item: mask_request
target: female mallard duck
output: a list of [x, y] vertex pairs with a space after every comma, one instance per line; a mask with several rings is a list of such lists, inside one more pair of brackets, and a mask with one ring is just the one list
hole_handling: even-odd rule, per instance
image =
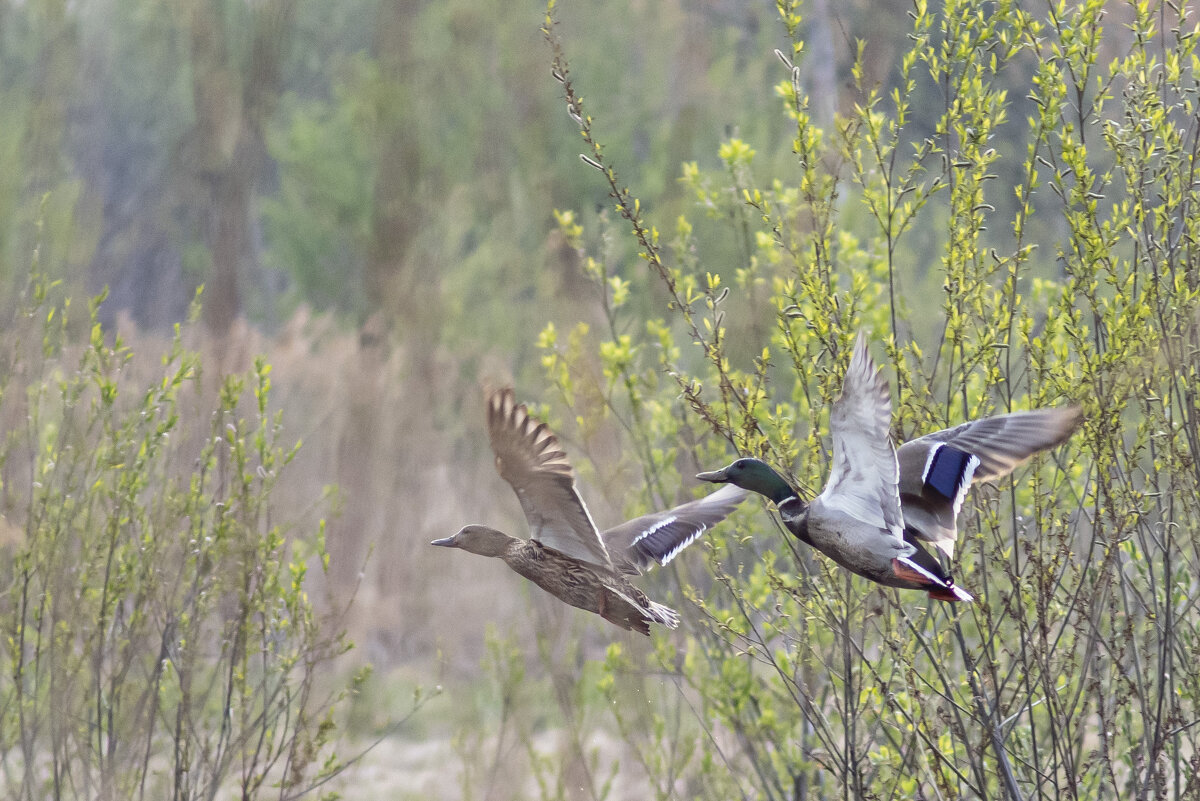
[[922, 543], [930, 543], [952, 559], [957, 535], [956, 518], [971, 483], [1002, 478], [1033, 454], [1063, 442], [1081, 422], [1079, 407], [1050, 408], [980, 419], [918, 438], [895, 449], [889, 436], [891, 408], [887, 381], [869, 356], [865, 339], [860, 333], [844, 380], [842, 392], [832, 408], [830, 425], [833, 442], [833, 468], [823, 492], [809, 504], [801, 500], [783, 477], [759, 459], [742, 458], [719, 470], [698, 474], [700, 480], [737, 485], [768, 497], [774, 502], [785, 525], [795, 536], [853, 572], [887, 586], [926, 590], [932, 598], [947, 601], [970, 601], [973, 597], [955, 584], [950, 575]]
[[531, 539], [521, 540], [486, 526], [469, 524], [451, 537], [432, 541], [433, 545], [460, 548], [476, 554], [501, 558], [510, 568], [569, 605], [595, 613], [618, 626], [648, 635], [650, 621], [675, 629], [680, 618], [673, 609], [652, 601], [624, 576], [635, 575], [657, 563], [664, 565], [706, 530], [726, 517], [747, 494], [744, 489], [732, 486], [667, 511], [642, 516], [600, 534], [575, 487], [573, 471], [553, 432], [529, 416], [525, 405], [516, 405], [511, 388], [492, 392], [487, 403], [488, 430], [497, 468], [516, 493], [530, 527]]

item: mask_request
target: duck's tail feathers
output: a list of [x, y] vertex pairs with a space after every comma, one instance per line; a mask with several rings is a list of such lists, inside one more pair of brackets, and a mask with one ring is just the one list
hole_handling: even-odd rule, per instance
[[894, 575], [920, 585], [912, 588], [926, 590], [930, 597], [938, 600], [960, 602], [970, 602], [974, 600], [972, 596], [954, 583], [947, 573], [934, 563], [925, 551], [919, 550], [910, 557], [899, 557], [892, 560]]
[[647, 610], [651, 619], [656, 622], [671, 629], [676, 629], [680, 622], [680, 616], [675, 610], [662, 604], [655, 602], [651, 602]]
[[928, 591], [929, 597], [938, 600], [952, 602], [971, 602], [974, 600], [973, 596], [955, 584], [951, 583], [949, 587], [933, 589]]

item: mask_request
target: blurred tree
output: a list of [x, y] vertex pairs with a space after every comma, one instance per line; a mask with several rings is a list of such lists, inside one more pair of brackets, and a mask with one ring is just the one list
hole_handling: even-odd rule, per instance
[[381, 0], [378, 7], [376, 31], [373, 48], [384, 90], [377, 96], [380, 105], [376, 112], [376, 171], [371, 238], [366, 264], [365, 279], [368, 310], [384, 309], [408, 322], [425, 316], [422, 311], [430, 300], [429, 281], [422, 282], [417, 265], [407, 258], [423, 217], [419, 196], [422, 160], [410, 96], [414, 88], [410, 81], [415, 63], [411, 42], [424, 0]]
[[124, 310], [143, 326], [164, 329], [185, 316], [196, 285], [204, 278], [184, 274], [185, 215], [179, 173], [173, 162], [179, 143], [192, 125], [191, 99], [186, 74], [178, 67], [188, 59], [177, 16], [167, 4], [137, 0], [95, 0], [80, 11], [83, 67], [78, 74], [80, 100], [75, 110], [71, 149], [75, 170], [101, 208], [100, 236], [87, 273], [91, 291], [109, 287], [109, 298], [101, 311], [101, 321], [110, 326], [118, 310]]
[[243, 309], [239, 275], [254, 265], [257, 257], [251, 230], [253, 194], [267, 164], [265, 127], [276, 107], [282, 87], [281, 64], [292, 37], [296, 0], [269, 0], [260, 4], [233, 4], [212, 0], [186, 0], [182, 9], [188, 24], [195, 124], [185, 142], [184, 163], [194, 196], [200, 240], [206, 245], [210, 268], [204, 318], [213, 332], [224, 333]]
[[[102, 319], [109, 325], [117, 309], [125, 309], [143, 326], [164, 328], [183, 318], [196, 285], [208, 281], [215, 262], [204, 234], [220, 172], [235, 169], [218, 163], [228, 154], [217, 153], [217, 173], [204, 163], [197, 102], [199, 78], [189, 68], [196, 50], [187, 6], [142, 0], [95, 0], [80, 9], [84, 67], [79, 73], [80, 101], [75, 111], [72, 140], [75, 170], [103, 204], [103, 232], [89, 272], [93, 289], [111, 288]], [[336, 3], [293, 2], [282, 22], [267, 6], [252, 12], [236, 2], [220, 9], [231, 95], [208, 110], [207, 131], [220, 127], [217, 113], [250, 130], [234, 159], [248, 154], [258, 177], [252, 181], [247, 223], [249, 250], [235, 275], [236, 302], [248, 317], [272, 323], [289, 277], [295, 280], [287, 301], [319, 299], [327, 284], [302, 280], [322, 268], [322, 279], [334, 286], [356, 286], [344, 280], [342, 262], [355, 257], [339, 238], [323, 243], [317, 234], [330, 225], [314, 223], [327, 207], [334, 222], [348, 218], [341, 206], [355, 196], [362, 171], [352, 139], [365, 137], [360, 118], [342, 111], [351, 106], [329, 101], [343, 75], [344, 54], [363, 49], [373, 0]], [[248, 82], [264, 75], [279, 80], [274, 94]], [[250, 115], [245, 94], [257, 92], [261, 113]], [[310, 197], [323, 204], [313, 216], [299, 205]], [[289, 269], [294, 262], [318, 264], [305, 275]], [[289, 102], [272, 112], [286, 87]], [[267, 124], [274, 116], [286, 121], [282, 128]], [[296, 180], [297, 174], [318, 176], [315, 181]], [[261, 238], [257, 229], [260, 212], [265, 230]], [[273, 138], [265, 155], [263, 138]]]
[[33, 0], [28, 3], [0, 3], [0, 139], [0, 289], [6, 301], [25, 284], [29, 265], [35, 259], [45, 273], [59, 279], [77, 273], [78, 266], [87, 259], [95, 240], [82, 201], [85, 188], [73, 173], [63, 148], [70, 112], [77, 92], [74, 79], [79, 63], [79, 29], [70, 4], [59, 0]]
[[264, 266], [291, 280], [287, 293], [277, 301], [284, 315], [300, 302], [357, 316], [365, 306], [366, 294], [363, 287], [363, 263], [372, 223], [372, 191], [374, 163], [369, 132], [364, 125], [364, 103], [354, 88], [359, 73], [372, 67], [364, 57], [355, 61], [355, 73], [348, 82], [335, 85], [330, 100], [289, 95], [284, 102], [288, 109], [278, 127], [269, 132], [268, 145], [278, 167], [279, 189], [260, 200], [265, 241]]

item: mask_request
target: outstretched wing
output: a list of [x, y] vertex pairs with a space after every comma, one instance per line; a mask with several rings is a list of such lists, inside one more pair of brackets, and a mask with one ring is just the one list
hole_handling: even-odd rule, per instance
[[899, 488], [909, 524], [917, 535], [952, 557], [957, 536], [956, 519], [967, 492], [974, 483], [1002, 478], [1038, 451], [1058, 445], [1071, 435], [1083, 417], [1079, 407], [1071, 406], [1014, 413], [976, 420], [918, 438], [902, 445], [898, 451], [900, 471]]
[[656, 563], [664, 566], [681, 551], [730, 514], [747, 495], [747, 491], [734, 485], [726, 485], [718, 491], [666, 511], [641, 516], [604, 532], [603, 539], [616, 566], [624, 573], [635, 574], [652, 567]]
[[905, 456], [911, 451], [927, 453], [936, 449], [940, 444], [974, 456], [980, 461], [972, 474], [972, 482], [995, 480], [1005, 476], [1037, 452], [1058, 445], [1070, 436], [1082, 419], [1081, 409], [1077, 405], [1012, 413], [970, 421], [955, 427], [935, 432], [904, 444], [899, 450], [902, 467], [902, 482], [908, 479], [908, 461]]
[[487, 401], [488, 430], [498, 472], [514, 489], [528, 522], [532, 539], [563, 554], [596, 566], [611, 570], [612, 564], [590, 514], [575, 487], [573, 470], [555, 435], [546, 425], [531, 418], [525, 405], [516, 403], [512, 389], [507, 388], [492, 392]]
[[844, 380], [842, 393], [833, 406], [830, 424], [833, 442], [833, 463], [828, 482], [818, 499], [825, 508], [837, 510], [861, 522], [874, 526], [902, 542], [903, 520], [897, 487], [898, 469], [895, 451], [890, 438], [891, 405], [887, 381], [869, 356], [865, 337], [860, 333]]

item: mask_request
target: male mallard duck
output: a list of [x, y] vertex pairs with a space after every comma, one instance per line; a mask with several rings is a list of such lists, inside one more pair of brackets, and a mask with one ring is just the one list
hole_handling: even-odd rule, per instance
[[932, 598], [947, 601], [970, 601], [973, 597], [955, 584], [949, 574], [922, 543], [929, 543], [952, 559], [957, 535], [956, 518], [971, 483], [1002, 478], [1033, 454], [1063, 442], [1081, 422], [1081, 410], [1074, 406], [1013, 413], [972, 421], [913, 440], [895, 450], [890, 437], [891, 407], [887, 381], [869, 356], [865, 339], [860, 333], [844, 380], [842, 392], [832, 408], [830, 425], [833, 442], [833, 468], [823, 492], [809, 504], [801, 500], [783, 477], [759, 459], [741, 458], [722, 469], [697, 475], [700, 480], [737, 485], [768, 497], [775, 503], [785, 525], [795, 536], [853, 572], [887, 586], [926, 590]]
[[480, 555], [501, 558], [513, 570], [566, 603], [597, 614], [615, 625], [648, 635], [650, 621], [675, 629], [680, 618], [673, 609], [652, 601], [626, 579], [655, 564], [665, 564], [709, 528], [725, 518], [746, 495], [746, 490], [731, 486], [667, 511], [641, 516], [600, 534], [576, 489], [572, 467], [550, 428], [530, 417], [525, 406], [516, 404], [511, 388], [492, 392], [487, 403], [488, 430], [498, 472], [515, 490], [530, 527], [531, 538], [524, 541], [483, 525], [467, 525], [453, 536], [433, 541], [433, 545], [460, 548]]

